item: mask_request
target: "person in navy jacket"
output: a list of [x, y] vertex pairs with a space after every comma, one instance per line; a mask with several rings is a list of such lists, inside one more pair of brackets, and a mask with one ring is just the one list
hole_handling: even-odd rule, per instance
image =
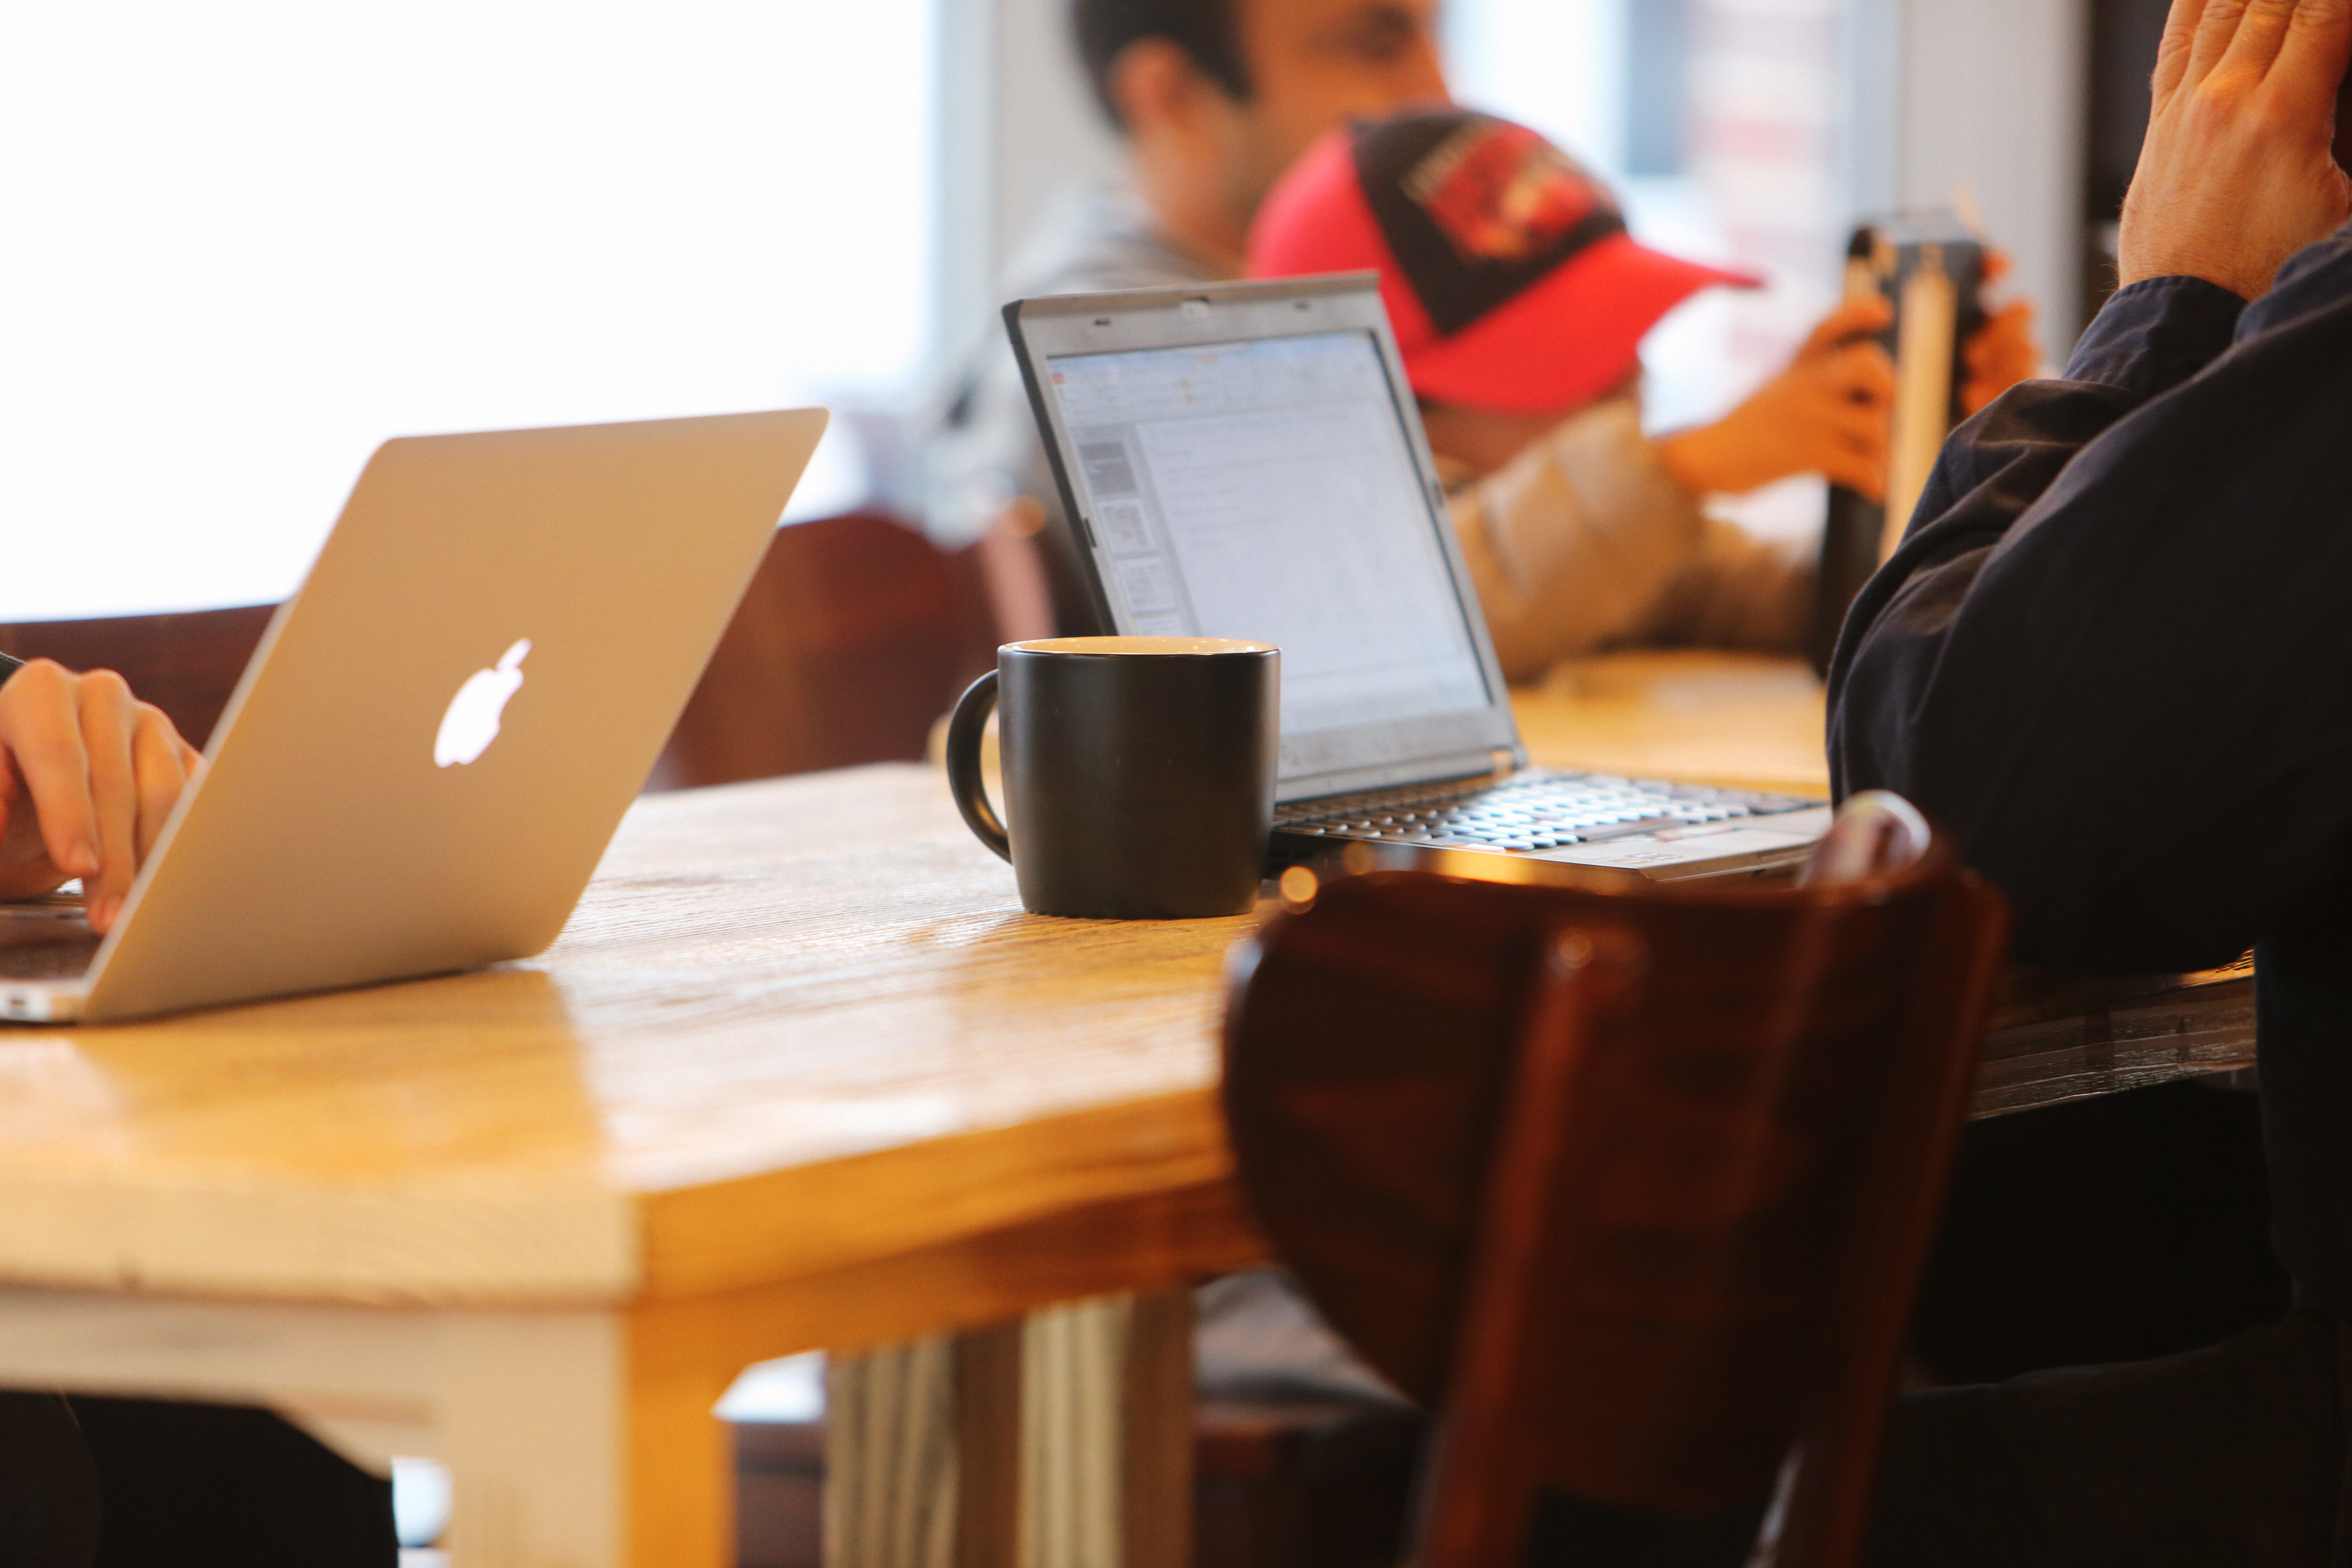
[[1837, 792], [1894, 788], [1941, 819], [2015, 906], [2018, 956], [2038, 964], [2088, 973], [2186, 971], [2256, 952], [2261, 1091], [2276, 1247], [2295, 1284], [2287, 1321], [2186, 1356], [1912, 1396], [1898, 1421], [1880, 1495], [1874, 1564], [2312, 1565], [2352, 1561], [2345, 1436], [2352, 1373], [2352, 191], [2333, 142], [2337, 93], [2352, 52], [2352, 6], [2342, 0], [2174, 0], [2154, 81], [2152, 120], [2121, 223], [2118, 291], [2082, 338], [2063, 380], [2022, 384], [1955, 432], [1899, 549], [1850, 610], [1831, 673], [1830, 752]]

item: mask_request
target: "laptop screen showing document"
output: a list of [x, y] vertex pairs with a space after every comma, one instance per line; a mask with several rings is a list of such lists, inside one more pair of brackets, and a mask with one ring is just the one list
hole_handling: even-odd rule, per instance
[[1022, 300], [1004, 314], [1101, 622], [1117, 634], [1209, 636], [1269, 642], [1282, 648], [1281, 753], [1270, 864], [1287, 865], [1356, 848], [1510, 857], [1660, 879], [1765, 873], [1800, 861], [1828, 823], [1828, 806], [1795, 797], [1528, 768], [1504, 683], [1373, 274]]
[[1082, 519], [1108, 623], [1122, 634], [1246, 637], [1282, 648], [1283, 798], [1293, 798], [1343, 773], [1350, 784], [1489, 768], [1493, 751], [1515, 746], [1507, 701], [1394, 359], [1372, 290], [1316, 298], [1310, 311], [1244, 285], [1241, 292], [1133, 295], [1134, 306], [1053, 324], [1024, 319], [1026, 365], [1065, 446], [1056, 455], [1073, 518]]
[[1310, 735], [1373, 720], [1404, 720], [1484, 709], [1489, 697], [1470, 629], [1462, 614], [1375, 345], [1367, 333], [1346, 332], [1187, 348], [1056, 357], [1048, 363], [1075, 438], [1101, 546], [1114, 562], [1108, 587], [1139, 633], [1275, 640], [1283, 649], [1285, 735]]

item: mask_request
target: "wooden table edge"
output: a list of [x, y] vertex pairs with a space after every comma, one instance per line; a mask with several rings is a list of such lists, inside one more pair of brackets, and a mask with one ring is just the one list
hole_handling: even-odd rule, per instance
[[[634, 1300], [656, 1300], [796, 1281], [907, 1256], [1110, 1204], [1136, 1203], [1227, 1182], [1234, 1165], [1213, 1085], [1097, 1106], [747, 1177], [635, 1197], [640, 1271]], [[893, 1188], [903, 1195], [888, 1211], [892, 1223], [877, 1225], [872, 1194]], [[852, 1192], [861, 1194], [853, 1224], [835, 1225], [833, 1215], [853, 1212], [844, 1199]]]

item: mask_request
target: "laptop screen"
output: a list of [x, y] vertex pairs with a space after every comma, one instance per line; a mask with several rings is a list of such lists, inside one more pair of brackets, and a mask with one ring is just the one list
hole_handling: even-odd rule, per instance
[[[1327, 752], [1318, 739], [1342, 731], [1486, 710], [1495, 700], [1438, 532], [1447, 521], [1423, 488], [1393, 386], [1371, 331], [1349, 331], [1048, 357], [1045, 362], [1075, 459], [1069, 466], [1106, 567], [1102, 587], [1125, 631], [1246, 638], [1278, 644], [1283, 657], [1282, 716], [1286, 774]], [[1389, 757], [1357, 755], [1359, 764], [1403, 760], [1412, 748], [1402, 729]]]

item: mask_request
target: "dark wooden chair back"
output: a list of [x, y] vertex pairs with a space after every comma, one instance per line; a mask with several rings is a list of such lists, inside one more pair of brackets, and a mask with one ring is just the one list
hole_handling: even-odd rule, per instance
[[205, 746], [277, 608], [273, 604], [185, 612], [0, 626], [0, 651], [20, 658], [47, 658], [79, 672], [109, 668], [122, 675], [135, 695], [164, 710], [192, 746]]
[[857, 513], [781, 528], [655, 769], [648, 789], [678, 788], [922, 756], [930, 727], [970, 680], [992, 665], [999, 638], [977, 561], [943, 554], [918, 531], [883, 514]]
[[[923, 755], [930, 726], [971, 679], [992, 665], [998, 641], [1046, 634], [1030, 539], [992, 536], [970, 551], [944, 554], [915, 531], [883, 514], [859, 513], [781, 528], [656, 768], [649, 788], [684, 787]], [[259, 605], [142, 616], [0, 626], [0, 651], [22, 658], [47, 657], [77, 670], [111, 668], [123, 675], [136, 695], [163, 710], [193, 745], [205, 745], [277, 607]]]
[[[1743, 1563], [1776, 1496], [1766, 1562], [1842, 1568], [1858, 1550], [1912, 1294], [1929, 1242], [2006, 934], [2006, 910], [1939, 839], [1905, 868], [1798, 886], [1600, 891], [1391, 872], [1326, 881], [1307, 907], [1275, 917], [1241, 955], [1227, 1021], [1224, 1101], [1242, 1180], [1265, 1232], [1318, 1306], [1369, 1362], [1439, 1417], [1422, 1485], [1417, 1561], [1429, 1568]], [[1901, 837], [1883, 826], [1840, 840], [1864, 861]]]

